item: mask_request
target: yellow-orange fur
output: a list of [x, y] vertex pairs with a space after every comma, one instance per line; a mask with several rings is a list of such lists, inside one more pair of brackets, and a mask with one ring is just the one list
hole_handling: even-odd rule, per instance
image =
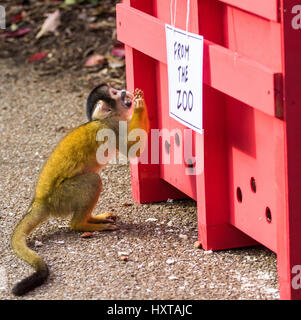
[[[48, 267], [39, 255], [26, 245], [26, 238], [38, 225], [46, 220], [51, 216], [62, 217], [72, 213], [71, 228], [76, 230], [89, 231], [112, 230], [117, 228], [115, 224], [116, 216], [110, 213], [103, 213], [93, 216], [92, 212], [102, 189], [102, 184], [98, 171], [104, 166], [97, 162], [96, 155], [97, 149], [102, 142], [96, 140], [97, 132], [102, 129], [112, 129], [118, 138], [119, 121], [121, 117], [120, 112], [116, 112], [108, 117], [92, 121], [80, 126], [67, 135], [58, 145], [50, 156], [43, 169], [38, 180], [33, 201], [27, 213], [15, 229], [12, 236], [11, 243], [13, 249], [17, 255], [31, 265], [36, 271], [31, 280], [25, 279], [15, 286], [13, 292], [17, 295], [22, 295], [43, 282], [48, 277]], [[148, 132], [149, 124], [144, 98], [140, 96], [136, 100], [128, 131], [138, 128], [143, 129]], [[128, 150], [134, 142], [128, 142]], [[37, 283], [30, 284], [29, 281]]]

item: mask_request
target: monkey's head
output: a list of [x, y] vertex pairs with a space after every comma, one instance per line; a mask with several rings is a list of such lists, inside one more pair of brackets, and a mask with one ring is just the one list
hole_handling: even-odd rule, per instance
[[86, 107], [86, 114], [89, 121], [95, 120], [99, 120], [104, 119], [110, 117], [115, 117], [121, 120], [127, 120], [130, 107], [131, 109], [133, 99], [133, 95], [125, 90], [118, 90], [111, 87], [107, 83], [102, 83], [93, 89], [89, 95], [87, 100]]

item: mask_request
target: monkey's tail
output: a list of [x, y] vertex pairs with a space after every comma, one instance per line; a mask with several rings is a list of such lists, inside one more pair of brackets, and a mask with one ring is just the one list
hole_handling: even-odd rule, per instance
[[12, 291], [14, 295], [21, 296], [32, 290], [43, 283], [47, 278], [49, 274], [48, 268], [46, 264], [39, 255], [28, 247], [26, 241], [27, 237], [37, 226], [43, 222], [46, 218], [45, 212], [43, 212], [42, 205], [34, 201], [33, 202], [28, 211], [24, 217], [17, 226], [14, 231], [11, 240], [11, 244], [14, 251], [19, 257], [31, 265], [35, 270], [33, 274], [25, 278], [19, 282], [14, 286]]

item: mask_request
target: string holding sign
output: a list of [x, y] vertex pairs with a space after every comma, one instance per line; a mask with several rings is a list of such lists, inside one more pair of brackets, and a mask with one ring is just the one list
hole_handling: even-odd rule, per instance
[[[168, 72], [169, 94], [169, 112], [170, 116], [188, 127], [200, 133], [203, 132], [202, 86], [203, 62], [203, 37], [197, 34], [188, 32], [190, 12], [190, 0], [187, 0], [186, 31], [179, 29], [174, 26], [166, 24], [166, 36], [167, 54]], [[171, 16], [171, 23], [175, 25], [176, 19], [177, 0], [173, 1], [171, 0], [170, 4]]]
[[187, 0], [187, 7], [186, 22], [186, 33], [188, 33], [189, 20], [190, 8], [190, 0]]
[[[172, 11], [172, 6], [173, 0], [170, 0], [170, 18], [171, 24], [174, 28], [175, 27], [176, 21], [176, 16], [177, 4], [177, 0], [174, 0], [174, 14]], [[187, 0], [187, 6], [186, 23], [186, 32], [188, 32], [189, 23], [190, 9], [190, 0]]]
[[170, 13], [171, 19], [170, 19], [172, 27], [173, 26], [175, 26], [176, 18], [177, 1], [177, 0], [174, 1], [175, 5], [174, 8], [175, 6], [174, 10], [174, 14], [172, 14], [172, 6], [173, 0], [170, 0]]

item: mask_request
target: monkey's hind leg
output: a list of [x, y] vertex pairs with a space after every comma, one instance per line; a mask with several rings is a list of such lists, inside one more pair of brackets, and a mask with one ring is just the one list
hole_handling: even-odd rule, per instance
[[75, 230], [82, 231], [92, 231], [115, 230], [119, 229], [115, 224], [115, 220], [111, 219], [97, 221], [93, 219], [92, 212], [97, 202], [102, 189], [101, 177], [96, 173], [89, 173], [83, 175], [74, 177], [67, 180], [62, 184], [60, 192], [61, 196], [60, 202], [64, 202], [71, 207], [67, 208], [73, 212], [73, 216], [71, 220], [70, 227]]

